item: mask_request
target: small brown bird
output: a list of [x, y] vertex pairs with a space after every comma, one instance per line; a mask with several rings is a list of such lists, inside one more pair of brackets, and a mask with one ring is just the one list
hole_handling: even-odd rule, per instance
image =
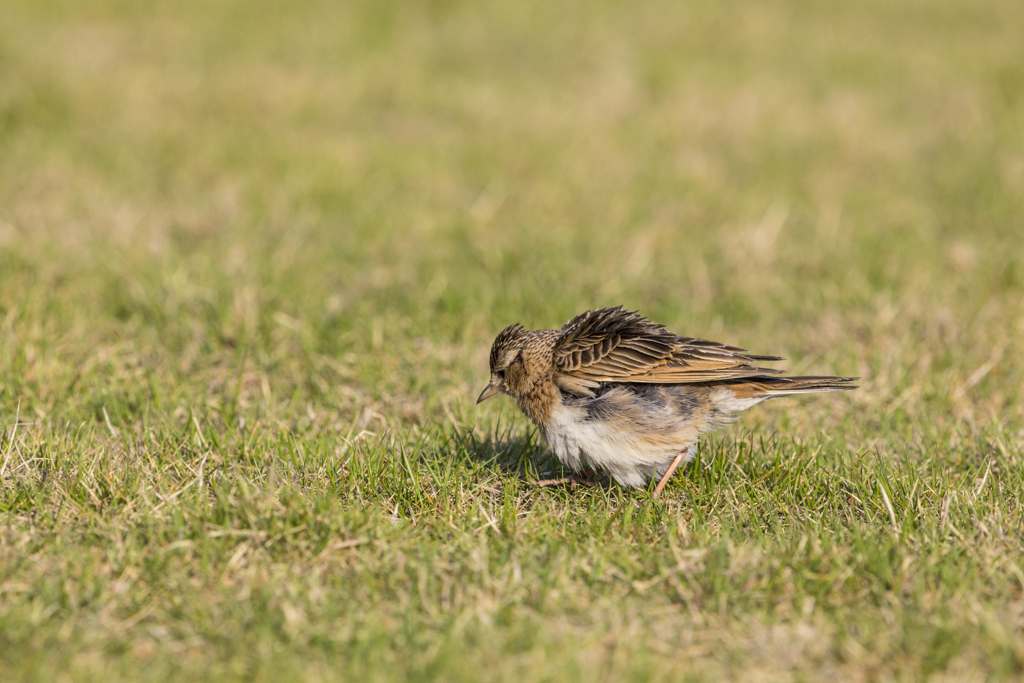
[[622, 486], [642, 489], [653, 477], [660, 477], [654, 493], [657, 498], [678, 466], [695, 458], [700, 435], [734, 423], [742, 411], [765, 400], [795, 394], [854, 389], [852, 377], [781, 377], [779, 370], [753, 366], [750, 362], [779, 361], [781, 357], [746, 354], [745, 350], [697, 338], [681, 337], [621, 306], [586, 312], [569, 321], [562, 329], [527, 331], [518, 324], [507, 327], [496, 337], [490, 352], [490, 381], [476, 403], [501, 393], [511, 396], [538, 427], [561, 462], [576, 472], [575, 476], [537, 483], [586, 482], [579, 472], [585, 469], [606, 471]]

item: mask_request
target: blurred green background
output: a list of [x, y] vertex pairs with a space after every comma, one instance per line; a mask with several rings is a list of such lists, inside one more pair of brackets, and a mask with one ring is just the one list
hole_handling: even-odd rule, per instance
[[[1021, 333], [1024, 50], [1018, 35], [1024, 11], [1017, 3], [606, 3], [249, 3], [17, 2], [5, 2], [0, 39], [0, 298], [4, 331], [2, 404], [76, 416], [83, 392], [134, 392], [141, 367], [168, 393], [210, 395], [221, 365], [242, 347], [276, 393], [353, 409], [315, 360], [320, 354], [342, 362], [361, 401], [464, 402], [484, 374], [482, 349], [506, 323], [554, 328], [582, 309], [622, 303], [684, 332], [796, 357], [823, 355], [819, 369], [879, 377], [886, 393], [905, 388], [903, 373], [923, 363], [914, 386], [931, 389], [938, 369], [978, 367]], [[990, 414], [1021, 413], [1013, 380]], [[97, 386], [71, 380], [95, 362], [109, 367]], [[898, 345], [900, 370], [882, 367], [886, 345]]]
[[[9, 557], [23, 558], [14, 539], [31, 537], [28, 509], [12, 491], [63, 433], [90, 454], [114, 432], [137, 428], [201, 429], [226, 441], [257, 423], [297, 438], [348, 438], [361, 429], [426, 435], [443, 423], [482, 438], [504, 423], [527, 434], [526, 422], [506, 401], [472, 407], [485, 378], [488, 344], [503, 326], [556, 327], [584, 309], [622, 304], [684, 333], [787, 357], [796, 373], [862, 375], [862, 388], [848, 396], [767, 406], [742, 424], [805, 439], [841, 434], [854, 452], [925, 454], [944, 447], [975, 464], [997, 451], [1012, 474], [1024, 439], [1024, 295], [1024, 4], [1014, 0], [862, 2], [433, 2], [6, 0], [0, 6], [0, 412], [10, 463], [28, 463], [5, 481]], [[1006, 628], [1018, 658], [1021, 662], [1020, 622]]]

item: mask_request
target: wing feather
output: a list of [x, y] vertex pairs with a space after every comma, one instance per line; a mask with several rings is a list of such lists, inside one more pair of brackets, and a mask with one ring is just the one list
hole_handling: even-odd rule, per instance
[[590, 382], [695, 383], [779, 374], [778, 370], [753, 366], [751, 362], [783, 360], [778, 357], [747, 354], [743, 349], [701, 339], [677, 336], [665, 328], [621, 307], [585, 312], [567, 323], [562, 329], [554, 350], [554, 361], [557, 371], [574, 379]]

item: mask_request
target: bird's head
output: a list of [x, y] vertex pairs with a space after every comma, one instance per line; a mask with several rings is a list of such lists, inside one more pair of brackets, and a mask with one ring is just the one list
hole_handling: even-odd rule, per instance
[[477, 404], [498, 394], [503, 394], [515, 396], [525, 374], [523, 356], [523, 349], [528, 337], [527, 333], [521, 325], [516, 324], [505, 328], [497, 337], [492, 345], [490, 355], [490, 381], [478, 398]]

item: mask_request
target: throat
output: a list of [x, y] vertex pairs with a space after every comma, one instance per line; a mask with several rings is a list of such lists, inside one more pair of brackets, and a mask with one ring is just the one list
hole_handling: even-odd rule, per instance
[[535, 385], [531, 390], [516, 396], [516, 401], [523, 412], [536, 424], [542, 427], [548, 424], [551, 420], [553, 412], [561, 401], [560, 393], [553, 383], [546, 382]]

